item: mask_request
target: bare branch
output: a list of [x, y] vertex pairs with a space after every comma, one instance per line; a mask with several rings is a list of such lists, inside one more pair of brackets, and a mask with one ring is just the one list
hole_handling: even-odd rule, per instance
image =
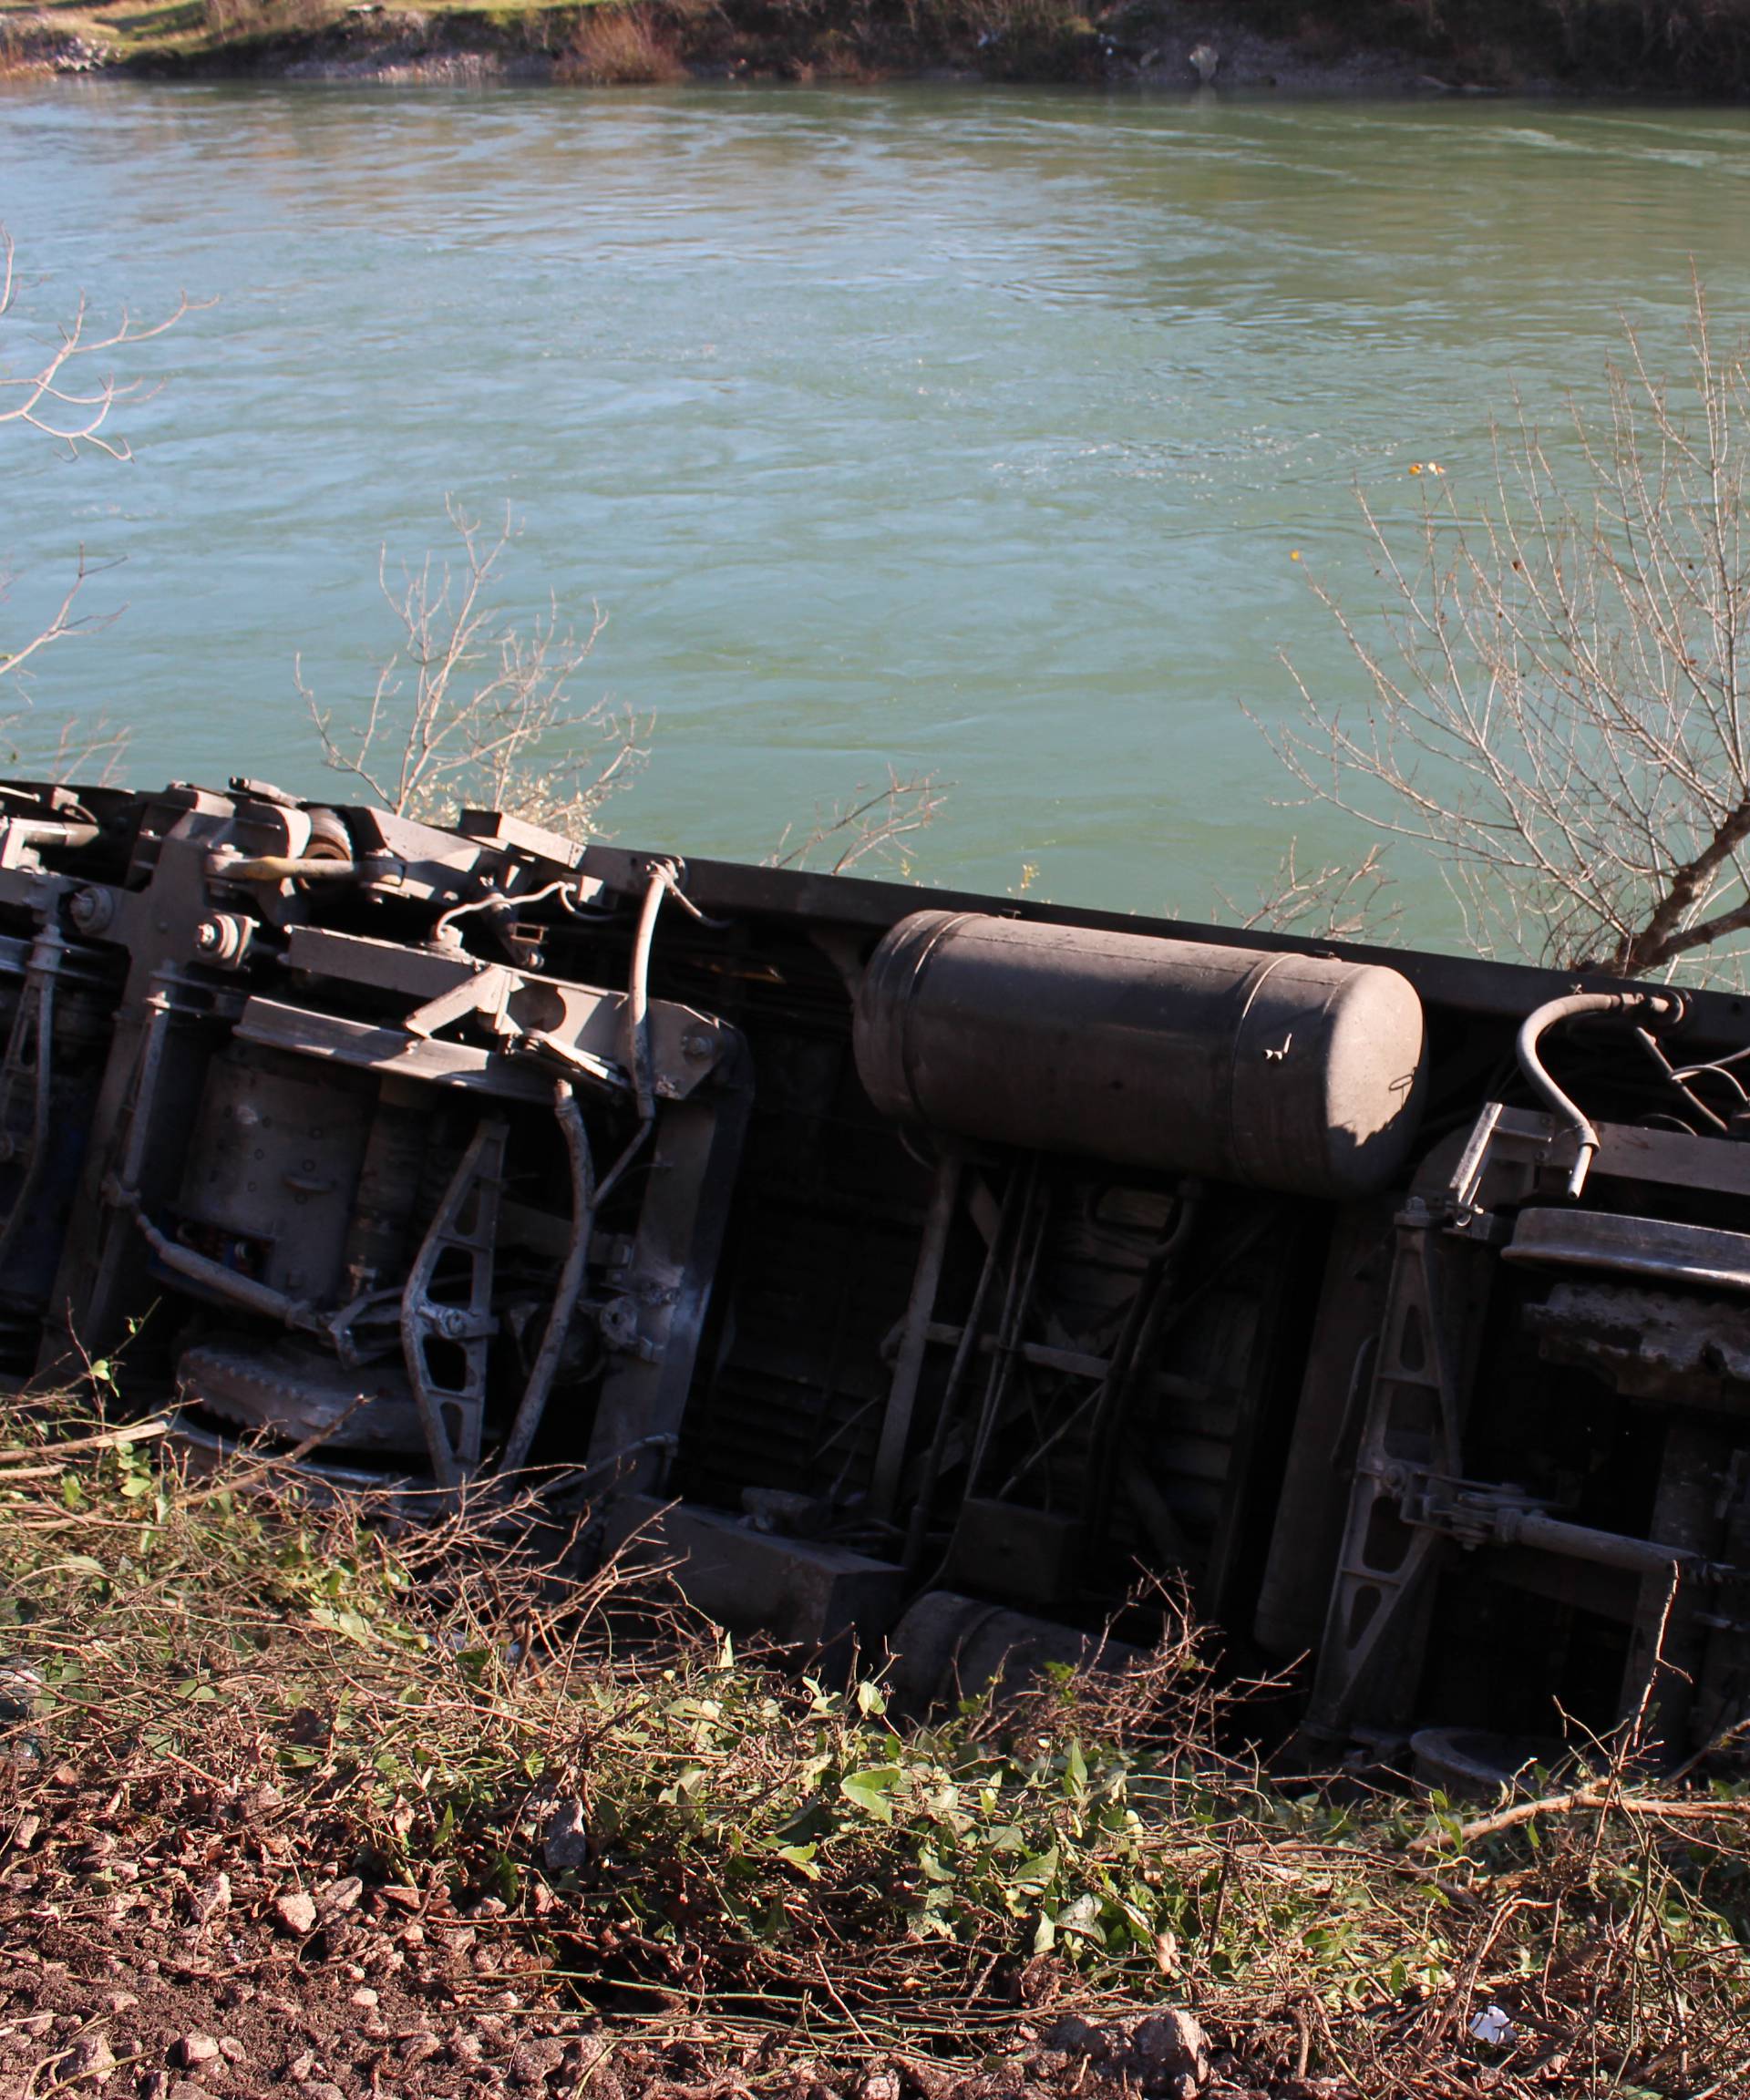
[[[87, 447], [120, 460], [131, 457], [125, 440], [104, 434], [117, 405], [147, 393], [145, 381], [123, 378], [102, 360], [165, 335], [190, 312], [211, 302], [193, 302], [183, 293], [168, 314], [150, 323], [138, 322], [125, 307], [114, 327], [94, 330], [86, 298], [78, 296], [71, 321], [60, 324], [52, 341], [40, 345], [20, 370], [0, 370], [0, 426], [17, 423], [48, 437], [73, 456]], [[13, 240], [0, 225], [0, 318], [15, 319], [18, 284]]]
[[505, 809], [555, 831], [583, 837], [596, 830], [604, 802], [630, 782], [646, 756], [650, 721], [602, 702], [573, 705], [567, 688], [592, 652], [606, 621], [596, 606], [585, 633], [561, 629], [554, 603], [527, 633], [519, 630], [497, 599], [506, 559], [518, 532], [510, 511], [491, 536], [450, 500], [445, 510], [461, 546], [454, 565], [429, 553], [392, 582], [386, 551], [379, 556], [379, 587], [399, 631], [399, 643], [382, 665], [369, 696], [346, 721], [319, 705], [298, 664], [293, 672], [328, 767], [358, 779], [379, 803], [399, 814], [436, 818], [464, 804]]
[[1415, 545], [1405, 551], [1364, 496], [1360, 506], [1389, 591], [1389, 646], [1375, 646], [1322, 591], [1372, 689], [1369, 705], [1325, 707], [1302, 685], [1302, 721], [1271, 741], [1301, 788], [1374, 829], [1428, 849], [1444, 870], [1478, 945], [1635, 975], [1666, 969], [1707, 949], [1710, 970], [1731, 962], [1718, 945], [1750, 929], [1750, 547], [1744, 522], [1750, 389], [1745, 342], [1723, 352], [1696, 285], [1686, 386], [1675, 387], [1652, 370], [1632, 329], [1624, 359], [1608, 368], [1601, 408], [1570, 405], [1566, 456], [1549, 444], [1521, 405], [1513, 427], [1496, 432], [1495, 486], [1479, 509], [1467, 508], [1448, 482], [1426, 506]]
[[92, 632], [111, 624], [126, 608], [116, 608], [103, 613], [77, 616], [73, 608], [90, 576], [119, 565], [118, 561], [90, 566], [82, 547], [79, 551], [75, 578], [48, 623], [10, 654], [0, 654], [0, 677], [16, 677], [34, 656], [58, 641], [78, 633]]
[[946, 800], [947, 788], [932, 776], [902, 777], [890, 766], [886, 782], [873, 788], [860, 783], [847, 799], [824, 810], [818, 810], [810, 829], [798, 839], [788, 825], [763, 865], [777, 868], [823, 867], [832, 874], [842, 874], [865, 859], [897, 856], [901, 873], [910, 872], [901, 841], [932, 822]]
[[[51, 340], [26, 350], [21, 363], [0, 365], [0, 429], [12, 426], [47, 436], [73, 458], [88, 448], [117, 459], [129, 457], [126, 443], [105, 431], [118, 403], [142, 395], [144, 382], [120, 378], [115, 367], [93, 363], [164, 335], [199, 304], [180, 296], [172, 311], [154, 323], [138, 324], [125, 309], [116, 327], [92, 332], [87, 303], [80, 295], [71, 322], [57, 326]], [[0, 645], [0, 679], [18, 679], [32, 660], [60, 641], [103, 627], [120, 615], [121, 607], [101, 614], [77, 613], [75, 608], [87, 582], [111, 563], [90, 564], [81, 547], [75, 577], [52, 617], [38, 633], [9, 650]], [[20, 287], [14, 242], [5, 227], [0, 225], [0, 323], [18, 324], [17, 300]]]
[[1297, 865], [1297, 840], [1290, 839], [1271, 882], [1261, 892], [1258, 903], [1248, 911], [1220, 892], [1221, 903], [1239, 925], [1251, 931], [1261, 927], [1310, 939], [1382, 942], [1387, 939], [1401, 915], [1402, 902], [1391, 896], [1392, 878], [1384, 862], [1384, 847], [1376, 840], [1353, 867], [1333, 862], [1302, 874]]

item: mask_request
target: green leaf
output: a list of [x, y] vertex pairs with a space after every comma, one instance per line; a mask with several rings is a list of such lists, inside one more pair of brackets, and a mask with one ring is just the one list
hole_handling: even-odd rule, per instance
[[1105, 1936], [1100, 1924], [1102, 1904], [1099, 1896], [1086, 1891], [1058, 1911], [1055, 1922], [1057, 1930], [1103, 1944]]
[[1043, 1852], [1030, 1856], [1020, 1862], [1013, 1872], [1012, 1879], [1014, 1886], [1029, 1891], [1043, 1892], [1055, 1878], [1061, 1863], [1059, 1848], [1055, 1843]]
[[821, 1870], [814, 1862], [818, 1847], [813, 1841], [804, 1845], [784, 1845], [774, 1848], [776, 1856], [800, 1871], [810, 1880], [819, 1880]]
[[920, 1868], [927, 1880], [933, 1884], [952, 1884], [956, 1879], [954, 1873], [942, 1866], [936, 1851], [931, 1846], [922, 1846], [918, 1856]]
[[357, 1612], [348, 1610], [336, 1610], [325, 1605], [312, 1606], [310, 1616], [313, 1622], [325, 1630], [334, 1632], [361, 1646], [369, 1645], [371, 1637], [368, 1623]]
[[839, 1787], [844, 1797], [879, 1822], [890, 1825], [894, 1817], [890, 1796], [901, 1778], [900, 1767], [893, 1765], [866, 1768], [843, 1775]]

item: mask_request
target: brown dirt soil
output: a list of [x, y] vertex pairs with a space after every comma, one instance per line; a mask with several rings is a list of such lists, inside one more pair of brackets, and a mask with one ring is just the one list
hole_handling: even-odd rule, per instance
[[1269, 2093], [1277, 2100], [1323, 2100], [1348, 2088], [1208, 2049], [1194, 2021], [1157, 2007], [1095, 2024], [1022, 2003], [1007, 2023], [962, 2036], [962, 2054], [911, 2056], [860, 2047], [841, 2027], [836, 2039], [720, 2025], [677, 2000], [659, 2015], [614, 2009], [614, 1985], [557, 1971], [530, 1942], [526, 1924], [489, 1897], [458, 1912], [438, 1875], [423, 1887], [377, 1884], [309, 1859], [303, 1824], [274, 1786], [211, 1791], [193, 1771], [164, 1775], [150, 1803], [88, 1785], [65, 1764], [49, 1772], [0, 1771], [0, 2100], [47, 2100], [62, 2092], [189, 2100], [300, 2092], [309, 2100], [460, 2095], [500, 2089], [527, 2096], [591, 2095], [597, 2100], [747, 2100], [755, 2091], [828, 2100], [1191, 2100]]
[[585, 2048], [578, 2020], [516, 1988], [527, 1961], [492, 1932], [492, 1920], [457, 1917], [443, 1889], [372, 1889], [331, 1867], [313, 1879], [276, 1827], [282, 1798], [273, 1786], [220, 1797], [168, 1788], [150, 1821], [132, 1829], [122, 1801], [79, 1785], [80, 1775], [65, 1765], [28, 1789], [30, 1808], [11, 1807], [0, 1899], [0, 2095], [42, 2095], [64, 2085], [168, 2095], [262, 2093], [304, 2085], [316, 2100], [394, 2087], [443, 2095], [479, 2084], [486, 2070], [531, 2090], [561, 2067], [581, 2072]]

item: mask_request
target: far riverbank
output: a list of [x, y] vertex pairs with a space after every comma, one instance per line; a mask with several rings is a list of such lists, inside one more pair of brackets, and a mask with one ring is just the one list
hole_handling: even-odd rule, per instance
[[1733, 100], [1750, 95], [1750, 0], [1329, 0], [1308, 6], [1288, 0], [592, 0], [548, 5], [395, 5], [370, 0], [108, 0], [82, 6], [0, 0], [0, 72], [217, 77], [453, 84], [498, 79], [585, 86], [645, 85], [692, 78], [869, 82], [892, 78], [1134, 84], [1156, 89], [1291, 95], [1642, 94]]

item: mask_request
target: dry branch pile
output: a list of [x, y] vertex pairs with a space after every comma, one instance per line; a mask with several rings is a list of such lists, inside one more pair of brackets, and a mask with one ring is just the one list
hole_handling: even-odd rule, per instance
[[1023, 1708], [975, 1704], [929, 1725], [895, 1720], [874, 1681], [845, 1692], [748, 1661], [615, 1567], [586, 1575], [587, 1540], [520, 1504], [412, 1519], [386, 1506], [319, 1506], [264, 1459], [190, 1476], [160, 1430], [16, 1403], [0, 1426], [0, 2093], [24, 2100], [71, 2090], [181, 2100], [302, 2086], [308, 2095], [661, 2092], [696, 2100], [769, 2090], [860, 2100], [1254, 2094], [1732, 2095], [1749, 2087], [1750, 1791], [1720, 1773], [1659, 1796], [1608, 1765], [1567, 1781], [1540, 1809], [1464, 1825], [1438, 1796], [1274, 1786], [1221, 1747], [1232, 1721], [1189, 1630], [1128, 1679], [1052, 1683]]

